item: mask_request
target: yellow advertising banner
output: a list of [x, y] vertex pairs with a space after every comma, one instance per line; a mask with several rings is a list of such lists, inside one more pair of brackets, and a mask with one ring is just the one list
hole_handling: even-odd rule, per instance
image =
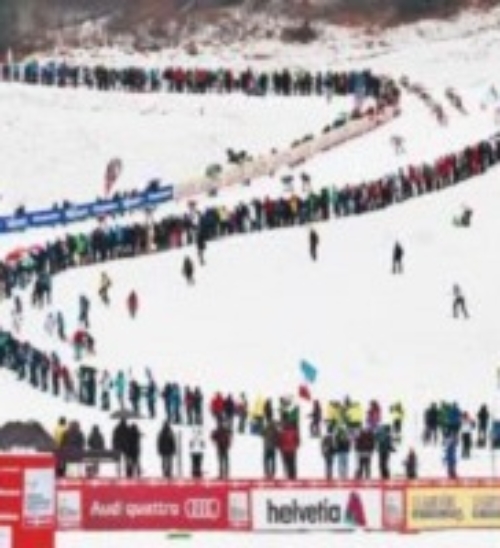
[[407, 488], [406, 500], [406, 527], [410, 530], [448, 529], [469, 528], [500, 528], [500, 489], [496, 487], [483, 487], [477, 488], [457, 487], [411, 488]]

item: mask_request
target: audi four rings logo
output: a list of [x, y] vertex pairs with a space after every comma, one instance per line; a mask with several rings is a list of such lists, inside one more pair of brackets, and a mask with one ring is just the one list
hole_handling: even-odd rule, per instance
[[219, 518], [221, 514], [221, 507], [220, 502], [216, 499], [188, 499], [184, 505], [185, 516], [191, 519], [208, 520], [215, 520]]

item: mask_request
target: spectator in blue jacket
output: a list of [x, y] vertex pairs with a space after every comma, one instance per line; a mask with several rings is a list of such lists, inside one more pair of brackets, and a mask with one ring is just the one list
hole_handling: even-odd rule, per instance
[[452, 435], [446, 440], [445, 445], [444, 462], [446, 466], [447, 471], [447, 475], [449, 479], [457, 479], [457, 451], [458, 447], [457, 438]]

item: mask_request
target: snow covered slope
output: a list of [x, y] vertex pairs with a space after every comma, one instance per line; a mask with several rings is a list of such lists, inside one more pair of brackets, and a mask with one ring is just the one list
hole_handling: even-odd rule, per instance
[[[377, 397], [386, 405], [401, 398], [408, 408], [403, 449], [415, 444], [421, 456], [421, 475], [443, 476], [440, 450], [420, 447], [422, 407], [434, 399], [456, 399], [474, 412], [483, 400], [500, 412], [495, 374], [499, 364], [500, 255], [497, 205], [500, 199], [499, 170], [465, 184], [382, 212], [318, 226], [320, 236], [319, 263], [310, 263], [304, 227], [225, 240], [208, 246], [207, 267], [198, 269], [196, 287], [186, 287], [179, 270], [186, 250], [73, 271], [54, 280], [54, 307], [66, 310], [70, 329], [76, 324], [76, 301], [83, 290], [93, 298], [92, 322], [97, 344], [96, 364], [114, 370], [131, 367], [140, 377], [147, 365], [159, 380], [175, 379], [184, 384], [200, 384], [208, 394], [217, 389], [250, 395], [295, 393], [300, 380], [297, 365], [300, 358], [308, 358], [320, 368], [315, 395], [324, 399], [348, 394], [365, 402]], [[0, 167], [5, 210], [21, 201], [43, 205], [70, 195], [84, 199], [99, 192], [104, 165], [110, 156], [121, 155], [125, 164], [124, 187], [132, 187], [160, 173], [165, 178], [183, 177], [222, 157], [227, 146], [264, 150], [318, 128], [336, 107], [320, 101], [235, 98], [221, 105], [216, 97], [203, 98], [103, 95], [81, 92], [66, 95], [59, 91], [2, 87], [0, 142], [3, 152]], [[440, 128], [416, 99], [404, 97], [404, 115], [394, 124], [302, 166], [313, 176], [313, 185], [361, 181], [413, 161], [428, 160], [494, 132], [493, 104], [482, 110], [490, 85], [495, 83], [493, 48], [500, 36], [497, 30], [483, 35], [431, 46], [417, 46], [369, 61], [374, 69], [423, 81], [442, 102], [444, 87], [455, 84], [471, 114], [464, 118], [447, 106], [451, 119], [448, 128]], [[102, 414], [34, 392], [0, 371], [0, 419], [39, 417], [50, 427], [61, 414], [80, 419], [85, 430], [92, 423], [107, 421]], [[235, 477], [260, 476], [260, 440], [239, 436], [234, 448], [232, 472]], [[307, 439], [299, 458], [299, 475], [319, 478], [323, 471], [317, 443]], [[473, 318], [467, 322], [451, 319], [451, 287], [456, 281], [463, 287]], [[153, 443], [160, 423], [143, 422], [146, 473], [160, 474]], [[48, 349], [58, 345], [43, 335], [43, 313], [31, 312], [22, 335]], [[243, 197], [278, 191], [275, 183], [264, 182], [208, 200], [212, 203], [232, 203]], [[496, 474], [496, 465], [485, 451], [459, 467], [463, 475]], [[96, 297], [99, 274], [104, 268], [114, 280], [111, 310], [100, 307]], [[440, 546], [493, 546], [485, 535], [440, 536]], [[406, 248], [406, 273], [397, 279], [390, 274], [390, 254], [397, 238]], [[473, 228], [464, 231], [451, 227], [451, 219], [465, 202], [475, 209]], [[132, 287], [140, 293], [141, 309], [135, 324], [125, 314], [125, 297]], [[49, 231], [2, 238], [1, 249], [54, 236]], [[395, 158], [388, 140], [393, 133], [405, 136], [409, 154]], [[387, 539], [365, 536], [357, 545], [376, 548]], [[332, 57], [310, 50], [310, 62], [322, 66]], [[391, 546], [426, 546], [425, 541], [391, 540]], [[222, 537], [199, 538], [200, 546], [233, 541]], [[0, 306], [1, 324], [9, 324], [9, 305]], [[269, 538], [248, 540], [248, 545], [271, 545]], [[63, 547], [80, 545], [77, 537], [60, 541]], [[208, 452], [207, 470], [214, 470], [213, 452]], [[402, 453], [395, 456], [394, 469], [401, 470]], [[327, 538], [319, 537], [321, 545], [328, 545]]]

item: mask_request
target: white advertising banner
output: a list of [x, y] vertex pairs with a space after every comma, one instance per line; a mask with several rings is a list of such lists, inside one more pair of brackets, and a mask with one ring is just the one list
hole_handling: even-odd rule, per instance
[[55, 474], [53, 469], [26, 469], [24, 473], [23, 517], [26, 524], [38, 525], [45, 522], [50, 522], [54, 520], [55, 514]]
[[82, 509], [81, 492], [78, 490], [65, 490], [63, 491], [59, 491], [57, 495], [57, 517], [58, 527], [62, 529], [70, 529], [81, 528], [82, 524]]
[[13, 548], [12, 528], [9, 526], [0, 526], [0, 548]]
[[322, 488], [282, 489], [255, 489], [252, 493], [252, 506], [253, 526], [254, 530], [309, 530], [314, 531], [329, 530], [382, 529], [382, 505], [380, 489], [336, 489]]

